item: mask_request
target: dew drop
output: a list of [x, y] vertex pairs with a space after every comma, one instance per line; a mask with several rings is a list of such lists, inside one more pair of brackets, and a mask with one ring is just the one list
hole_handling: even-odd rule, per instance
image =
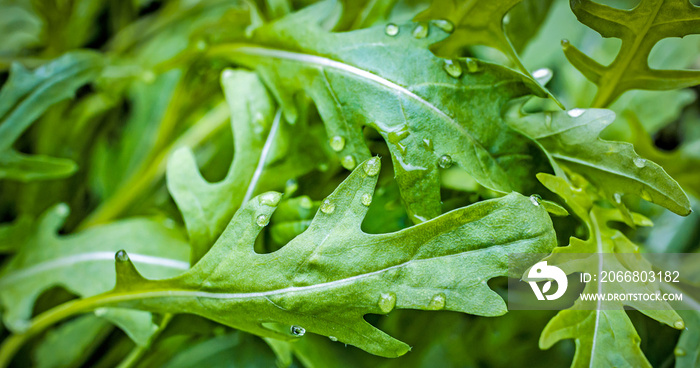
[[633, 160], [634, 164], [639, 168], [641, 168], [645, 167], [646, 163], [646, 160], [640, 157], [635, 157]]
[[340, 152], [345, 146], [345, 139], [341, 136], [335, 136], [330, 139], [329, 143], [332, 149], [336, 152]]
[[129, 261], [129, 258], [126, 251], [122, 249], [115, 253], [115, 260], [121, 262], [125, 262]]
[[389, 36], [396, 36], [399, 32], [399, 28], [396, 24], [392, 23], [390, 23], [386, 25], [385, 29], [385, 33]]
[[374, 157], [369, 160], [363, 165], [363, 168], [365, 172], [368, 176], [374, 176], [378, 174], [380, 170], [381, 166], [381, 163], [379, 158], [378, 157]]
[[338, 338], [334, 336], [328, 336], [329, 340], [334, 341], [332, 342], [337, 342], [338, 340]]
[[310, 209], [313, 207], [313, 203], [311, 199], [307, 196], [301, 196], [299, 200], [299, 206], [302, 208], [306, 209]]
[[372, 194], [368, 193], [362, 194], [361, 201], [364, 206], [370, 206], [373, 198], [372, 199]]
[[438, 28], [448, 33], [452, 33], [454, 30], [454, 25], [451, 21], [443, 19], [438, 19], [440, 20], [433, 20], [430, 22]]
[[333, 204], [331, 200], [325, 198], [321, 204], [320, 209], [324, 214], [330, 214], [334, 212], [335, 208], [335, 204]]
[[282, 194], [277, 192], [267, 192], [259, 196], [259, 200], [260, 204], [271, 207], [274, 207], [278, 205], [282, 196]]
[[389, 293], [381, 293], [378, 303], [378, 306], [382, 313], [387, 313], [391, 312], [394, 308], [396, 304], [396, 295], [391, 292]]
[[438, 293], [432, 297], [428, 305], [428, 309], [433, 310], [440, 310], [445, 308], [446, 300], [445, 294], [443, 293]]
[[442, 155], [438, 160], [438, 164], [441, 168], [446, 169], [451, 167], [453, 163], [451, 156], [447, 155]]
[[349, 155], [345, 156], [341, 159], [341, 165], [348, 170], [353, 170], [356, 166], [356, 162], [353, 156]]
[[562, 39], [561, 41], [561, 45], [565, 50], [570, 47], [570, 41], [567, 39]]
[[305, 328], [299, 326], [294, 325], [290, 327], [290, 333], [295, 336], [299, 337], [304, 336], [306, 332]]
[[99, 317], [101, 317], [107, 315], [108, 311], [108, 309], [104, 307], [102, 307], [94, 310], [94, 314]]
[[455, 78], [459, 78], [462, 74], [462, 68], [459, 62], [459, 60], [446, 59], [444, 62], [444, 70], [451, 76]]
[[683, 348], [677, 347], [674, 350], [674, 355], [680, 357], [682, 357], [686, 355], [686, 352]]
[[510, 23], [511, 16], [509, 15], [511, 14], [506, 14], [503, 18], [502, 22], [503, 22], [504, 25], [506, 25]]
[[467, 67], [468, 72], [471, 73], [476, 73], [479, 69], [479, 67], [478, 62], [474, 59], [470, 58], [466, 58], [465, 60]]
[[622, 201], [622, 197], [621, 193], [614, 193], [613, 197], [615, 202], [618, 204], [620, 204]]
[[585, 110], [584, 109], [577, 108], [567, 111], [567, 113], [570, 117], [575, 118], [576, 118], [584, 114], [585, 112]]
[[267, 215], [263, 214], [260, 215], [256, 217], [256, 224], [261, 227], [267, 226], [269, 222], [269, 218]]
[[428, 25], [425, 23], [418, 23], [414, 29], [412, 33], [413, 36], [418, 39], [422, 39], [426, 37], [427, 37], [429, 29]]
[[534, 194], [530, 196], [530, 200], [532, 204], [536, 206], [540, 206], [541, 202], [542, 199], [540, 195], [536, 194]]
[[674, 328], [681, 330], [685, 328], [685, 324], [684, 324], [683, 320], [677, 320], [674, 324]]

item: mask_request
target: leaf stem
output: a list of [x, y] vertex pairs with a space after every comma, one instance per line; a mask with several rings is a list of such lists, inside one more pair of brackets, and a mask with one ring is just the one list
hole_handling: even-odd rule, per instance
[[153, 343], [168, 325], [172, 319], [174, 315], [170, 313], [163, 314], [163, 318], [158, 328], [151, 337], [149, 341], [146, 345], [140, 346], [136, 346], [130, 353], [116, 368], [130, 368], [134, 366], [143, 356], [150, 348], [152, 343]]

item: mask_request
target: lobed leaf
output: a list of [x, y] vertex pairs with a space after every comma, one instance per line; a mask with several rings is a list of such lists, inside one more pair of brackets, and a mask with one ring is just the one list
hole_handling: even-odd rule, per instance
[[[117, 305], [159, 312], [196, 314], [238, 329], [267, 337], [291, 339], [307, 331], [327, 336], [334, 340], [354, 345], [376, 355], [395, 357], [408, 352], [408, 346], [376, 329], [363, 319], [366, 314], [385, 314], [394, 309], [448, 310], [487, 316], [501, 315], [507, 311], [504, 302], [487, 284], [490, 278], [508, 275], [507, 254], [521, 252], [549, 252], [556, 243], [547, 210], [516, 193], [449, 212], [437, 218], [404, 230], [387, 234], [366, 234], [359, 228], [368, 208], [363, 198], [372, 194], [379, 168], [379, 158], [374, 158], [362, 164], [324, 201], [308, 229], [278, 251], [260, 255], [253, 251], [253, 244], [278, 202], [281, 195], [271, 192], [259, 196], [240, 209], [212, 249], [189, 272], [171, 279], [154, 281], [141, 278], [124, 251], [117, 254], [117, 287], [111, 292], [94, 298], [93, 304]], [[515, 213], [529, 220], [523, 222], [512, 222]]]
[[[685, 325], [682, 318], [664, 301], [667, 308], [663, 310], [644, 310], [642, 301], [598, 301], [593, 305], [578, 299], [570, 309], [560, 311], [547, 325], [543, 331], [540, 340], [540, 347], [546, 350], [562, 339], [575, 339], [577, 347], [572, 366], [577, 367], [604, 366], [626, 366], [651, 367], [640, 347], [640, 338], [625, 311], [625, 306], [633, 307], [649, 317], [677, 329], [683, 329]], [[638, 247], [628, 239], [618, 230], [610, 227], [609, 222], [624, 222], [624, 215], [619, 210], [603, 208], [593, 203], [600, 199], [581, 177], [574, 177], [575, 182], [582, 185], [578, 187], [570, 184], [562, 178], [544, 174], [537, 174], [539, 178], [547, 188], [561, 196], [586, 226], [589, 236], [586, 240], [571, 238], [569, 246], [557, 247], [550, 258], [556, 261], [558, 254], [573, 253], [592, 253], [601, 255], [607, 253], [639, 253]], [[623, 293], [642, 293], [651, 294], [659, 291], [657, 286], [635, 283], [605, 283], [594, 280], [586, 284], [584, 292], [592, 294]], [[625, 263], [607, 260], [604, 264], [600, 257], [592, 257], [586, 269], [604, 270], [613, 272], [622, 271], [640, 271], [651, 270], [651, 265], [640, 256]], [[581, 271], [583, 266], [574, 262], [556, 264], [568, 274]], [[651, 224], [647, 219], [637, 215], [633, 218], [637, 225], [646, 226]]]
[[25, 329], [32, 312], [35, 301], [41, 293], [53, 287], [60, 286], [81, 297], [88, 297], [110, 290], [114, 284], [114, 270], [104, 265], [113, 263], [113, 253], [122, 248], [134, 251], [133, 260], [142, 266], [143, 272], [151, 277], [165, 277], [177, 275], [190, 268], [187, 261], [188, 247], [177, 230], [167, 228], [157, 222], [143, 218], [129, 219], [94, 228], [72, 235], [61, 236], [56, 233], [69, 213], [66, 205], [57, 205], [42, 215], [34, 225], [33, 231], [0, 273], [0, 303], [3, 307], [3, 319], [6, 326], [14, 332], [20, 332]]
[[691, 212], [689, 199], [677, 182], [667, 174], [661, 166], [649, 160], [644, 159], [637, 154], [630, 143], [606, 141], [599, 138], [601, 131], [614, 121], [615, 115], [612, 111], [603, 109], [575, 109], [564, 112], [546, 112], [534, 114], [523, 114], [519, 108], [511, 110], [508, 121], [512, 127], [520, 131], [538, 142], [547, 154], [553, 166], [563, 165], [580, 174], [584, 175], [588, 180], [605, 193], [606, 199], [621, 207], [622, 194], [632, 194], [665, 207], [680, 215], [687, 215]]
[[[216, 45], [209, 51], [210, 55], [223, 57], [235, 63], [256, 70], [281, 105], [287, 120], [294, 123], [298, 116], [294, 97], [303, 92], [314, 101], [323, 120], [333, 148], [338, 154], [344, 167], [351, 169], [370, 155], [363, 136], [363, 127], [368, 126], [377, 130], [387, 143], [394, 164], [395, 176], [410, 215], [416, 223], [440, 215], [439, 165], [446, 167], [454, 162], [466, 170], [482, 185], [501, 192], [529, 192], [533, 187], [532, 172], [545, 171], [531, 156], [535, 150], [530, 140], [508, 128], [501, 115], [502, 106], [512, 98], [533, 93], [543, 94], [537, 82], [505, 68], [470, 58], [449, 60], [437, 58], [428, 50], [428, 46], [445, 38], [449, 34], [434, 24], [389, 25], [343, 33], [328, 33], [320, 28], [318, 21], [334, 10], [334, 2], [325, 1], [257, 29], [249, 41]], [[415, 35], [417, 27], [424, 28]]]
[[688, 87], [700, 84], [700, 72], [684, 70], [658, 70], [650, 68], [647, 61], [650, 53], [655, 44], [664, 38], [679, 37], [700, 33], [700, 9], [688, 0], [642, 0], [632, 10], [623, 10], [600, 4], [590, 0], [570, 0], [571, 8], [579, 21], [595, 30], [606, 38], [613, 37], [621, 39], [622, 43], [619, 53], [609, 65], [604, 66], [587, 56], [565, 40], [562, 43], [566, 57], [583, 75], [599, 87], [593, 102], [593, 107], [605, 107], [615, 101], [621, 94], [630, 89], [669, 90]]

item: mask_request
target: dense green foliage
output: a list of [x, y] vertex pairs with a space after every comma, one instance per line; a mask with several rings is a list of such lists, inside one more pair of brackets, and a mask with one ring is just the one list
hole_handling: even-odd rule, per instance
[[[688, 300], [686, 310], [646, 310], [638, 304], [620, 302], [605, 310], [586, 310], [581, 300], [563, 311], [507, 311], [507, 277], [521, 277], [507, 266], [510, 254], [700, 252], [700, 217], [692, 211], [700, 195], [700, 110], [695, 102], [700, 45], [700, 9], [687, 0], [594, 1], [590, 0], [335, 0], [0, 0], [0, 317], [0, 366], [79, 367], [301, 366], [305, 367], [622, 366], [694, 367], [700, 365], [700, 301]], [[603, 292], [656, 292], [652, 286], [629, 287], [592, 281], [584, 287]], [[649, 263], [607, 265], [613, 270], [648, 270]], [[566, 273], [581, 272], [580, 265], [569, 264]]]

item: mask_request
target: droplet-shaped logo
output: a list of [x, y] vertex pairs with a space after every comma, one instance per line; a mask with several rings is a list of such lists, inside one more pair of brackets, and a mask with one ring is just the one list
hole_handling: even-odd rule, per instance
[[[542, 261], [531, 267], [527, 275], [527, 280], [538, 300], [555, 300], [561, 297], [566, 291], [568, 284], [568, 280], [565, 273], [559, 267], [547, 265], [547, 261]], [[545, 294], [551, 289], [552, 281], [555, 281], [558, 285], [555, 293], [548, 295]], [[546, 281], [541, 291], [537, 283], [538, 281]]]

